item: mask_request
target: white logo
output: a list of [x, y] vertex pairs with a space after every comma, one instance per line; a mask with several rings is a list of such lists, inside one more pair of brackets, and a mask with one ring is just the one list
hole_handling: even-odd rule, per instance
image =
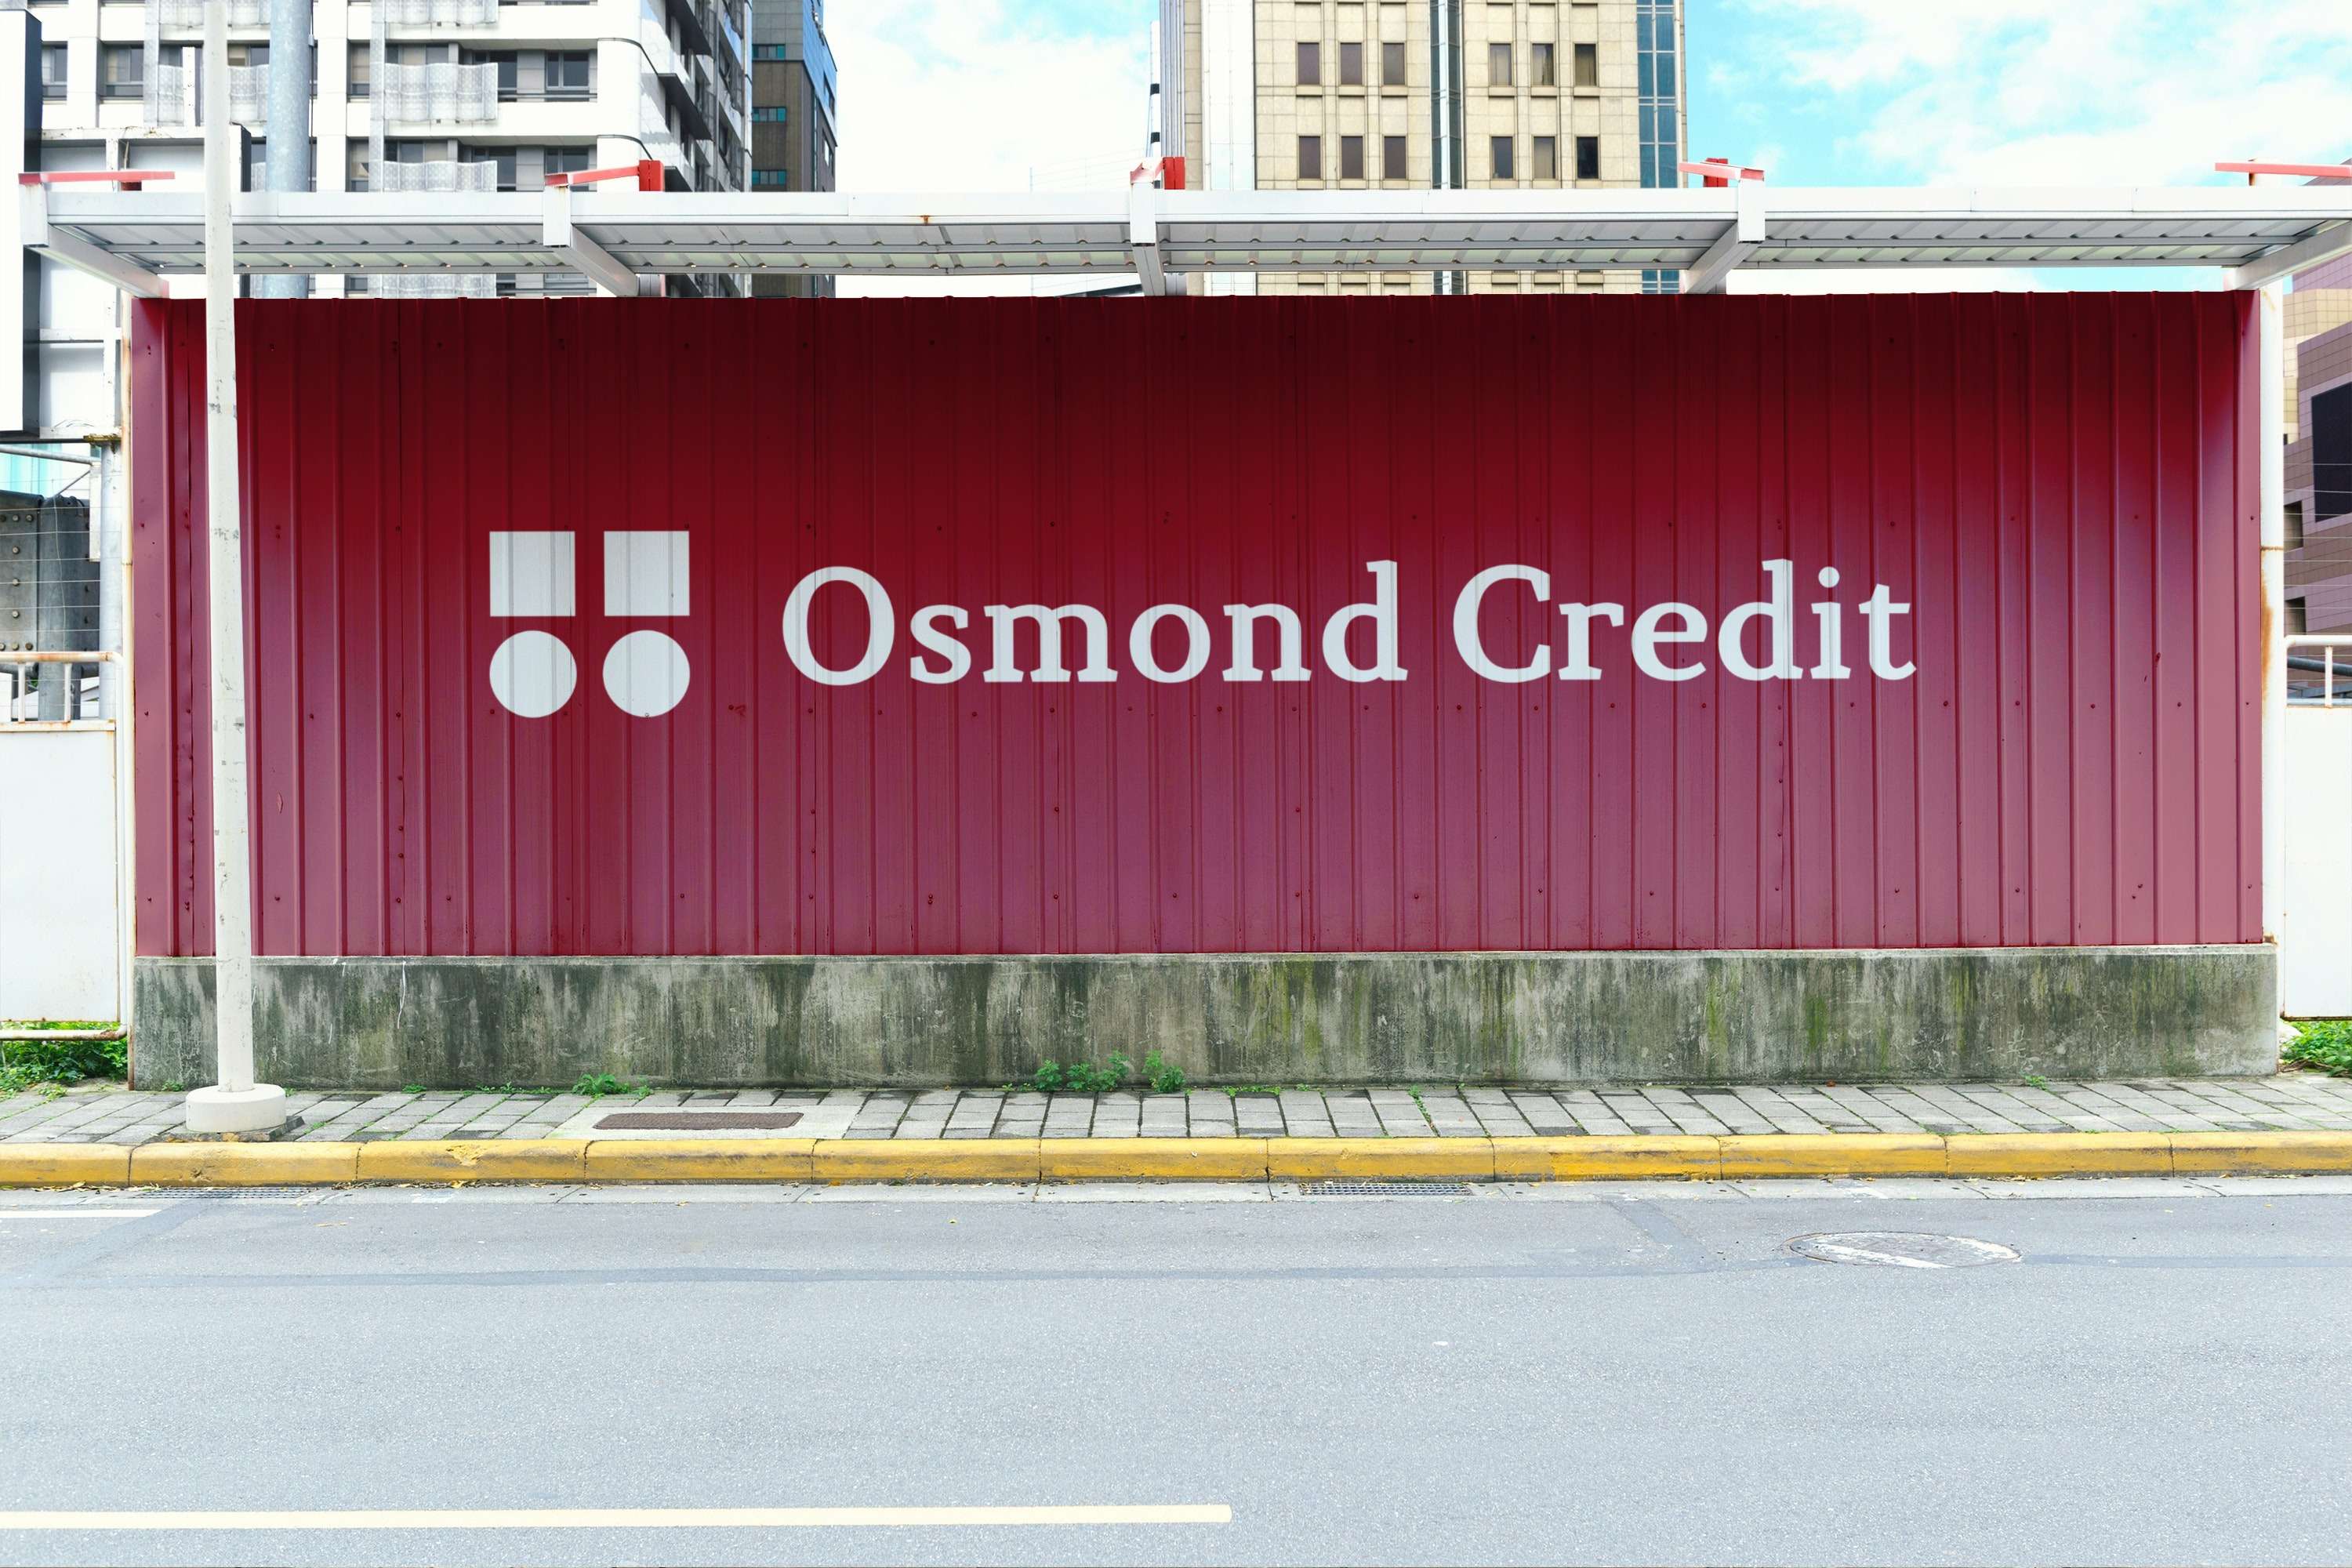
[[[575, 534], [570, 531], [493, 531], [489, 547], [489, 614], [499, 618], [571, 618], [576, 611]], [[689, 612], [690, 595], [688, 534], [671, 531], [610, 531], [604, 533], [604, 614], [612, 618], [684, 616]], [[506, 637], [492, 656], [488, 673], [493, 693], [509, 710], [525, 718], [545, 717], [563, 708], [577, 684], [578, 666], [572, 649], [556, 634], [528, 629]], [[684, 698], [691, 671], [684, 648], [664, 632], [643, 628], [623, 634], [607, 652], [603, 664], [604, 688], [615, 705], [635, 716], [649, 718], [667, 712]]]

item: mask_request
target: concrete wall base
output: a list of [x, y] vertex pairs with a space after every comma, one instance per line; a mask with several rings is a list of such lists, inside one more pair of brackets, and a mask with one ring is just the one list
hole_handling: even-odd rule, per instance
[[[2250, 1075], [2276, 1070], [2276, 950], [2261, 946], [1872, 951], [888, 958], [262, 958], [257, 963], [257, 1053], [263, 1079], [294, 1088], [569, 1086], [584, 1073], [610, 1072], [638, 1082], [719, 1087], [991, 1085], [1026, 1077], [1041, 1058], [1097, 1061], [1158, 1050], [1196, 1083], [1981, 1080]], [[140, 1087], [213, 1081], [212, 963], [205, 958], [136, 960], [132, 1073]]]

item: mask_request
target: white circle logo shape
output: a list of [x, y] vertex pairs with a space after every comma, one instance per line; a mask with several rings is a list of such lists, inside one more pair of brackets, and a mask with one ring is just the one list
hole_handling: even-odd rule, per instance
[[510, 635], [494, 652], [488, 672], [495, 697], [510, 711], [523, 718], [541, 718], [554, 713], [567, 702], [576, 687], [577, 668], [573, 656], [562, 640], [546, 631], [530, 630]]
[[674, 638], [655, 630], [637, 630], [622, 637], [607, 654], [602, 668], [605, 689], [614, 704], [634, 716], [650, 719], [667, 712], [681, 701], [690, 682], [690, 667], [685, 651]]

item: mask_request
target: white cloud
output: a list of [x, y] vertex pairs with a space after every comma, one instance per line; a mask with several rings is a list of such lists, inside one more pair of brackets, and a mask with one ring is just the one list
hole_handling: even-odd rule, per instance
[[[1148, 13], [1124, 32], [1056, 29], [1049, 6], [1004, 5], [1002, 0], [859, 0], [828, 8], [828, 29], [840, 75], [839, 188], [846, 192], [1027, 192], [1034, 179], [1038, 189], [1125, 188], [1125, 172], [1140, 157], [1150, 76]], [[844, 279], [842, 293], [941, 292], [938, 287]], [[994, 287], [963, 284], [957, 292], [1028, 292], [1028, 282], [1005, 279]]]
[[1782, 51], [1777, 65], [1786, 81], [1872, 102], [1846, 144], [1864, 160], [1936, 184], [2171, 184], [2210, 176], [2215, 160], [2248, 156], [2333, 162], [2352, 132], [2352, 5], [2339, 0], [1746, 0]]

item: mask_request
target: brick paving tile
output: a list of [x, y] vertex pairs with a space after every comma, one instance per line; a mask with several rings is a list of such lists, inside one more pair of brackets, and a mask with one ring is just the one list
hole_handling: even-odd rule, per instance
[[1371, 1101], [1375, 1114], [1387, 1136], [1431, 1136], [1430, 1124], [1421, 1107], [1409, 1097], [1404, 1098], [1401, 1104], [1374, 1096]]
[[1476, 1107], [1478, 1120], [1486, 1132], [1491, 1136], [1534, 1136], [1537, 1131], [1533, 1124], [1507, 1100], [1498, 1104], [1482, 1104]]

